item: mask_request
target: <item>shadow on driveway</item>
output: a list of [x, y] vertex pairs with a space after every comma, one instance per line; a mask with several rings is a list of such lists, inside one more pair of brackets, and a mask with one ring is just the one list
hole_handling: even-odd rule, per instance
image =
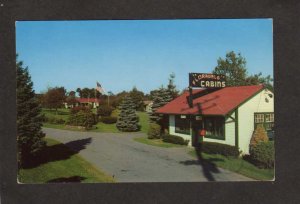
[[69, 159], [72, 155], [76, 154], [80, 151], [86, 148], [87, 145], [91, 143], [92, 139], [93, 138], [85, 138], [87, 139], [82, 139], [73, 141], [63, 144], [62, 143], [49, 146], [47, 146], [39, 152], [37, 156], [29, 160], [23, 167], [25, 169], [35, 168], [36, 167], [43, 164], [50, 162]]
[[224, 161], [221, 159], [204, 159], [202, 156], [202, 150], [201, 145], [195, 147], [195, 151], [197, 156], [197, 160], [191, 160], [181, 161], [180, 163], [184, 164], [185, 165], [200, 165], [204, 176], [205, 176], [208, 181], [215, 181], [215, 179], [213, 175], [213, 173], [220, 173], [220, 171], [217, 167], [213, 162], [216, 161]]
[[46, 182], [49, 183], [63, 183], [76, 182], [76, 183], [86, 179], [85, 177], [77, 176], [73, 176], [71, 177], [64, 177], [53, 179]]

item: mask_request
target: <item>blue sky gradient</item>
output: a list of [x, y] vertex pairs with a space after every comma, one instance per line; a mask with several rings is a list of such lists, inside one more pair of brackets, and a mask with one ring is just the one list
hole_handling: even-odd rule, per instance
[[64, 86], [68, 91], [86, 87], [95, 88], [97, 80], [101, 83], [105, 90], [117, 93], [123, 90], [129, 91], [135, 86], [146, 93], [163, 85], [167, 85], [170, 73], [176, 73], [175, 83], [178, 89], [182, 90], [188, 86], [188, 72], [210, 73], [216, 65], [219, 57], [225, 58], [226, 53], [230, 51], [241, 52], [242, 56], [246, 58], [248, 73], [253, 74], [261, 72], [265, 75], [273, 75], [273, 44], [272, 19], [209, 20], [110, 20], [88, 21], [22, 21], [16, 22], [16, 51], [19, 55], [19, 59], [28, 67], [34, 83], [34, 88], [37, 93], [46, 91], [47, 87]]

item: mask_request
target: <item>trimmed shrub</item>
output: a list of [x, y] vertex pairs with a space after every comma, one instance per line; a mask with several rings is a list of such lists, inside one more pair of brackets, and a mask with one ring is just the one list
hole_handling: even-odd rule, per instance
[[85, 106], [76, 106], [70, 109], [70, 114], [75, 114], [79, 112], [80, 111], [86, 111], [90, 110], [90, 108]]
[[46, 122], [52, 124], [65, 124], [65, 120], [61, 119], [62, 118], [50, 117], [44, 117], [43, 123], [44, 122]]
[[268, 136], [263, 125], [259, 124], [258, 123], [257, 127], [254, 132], [251, 138], [250, 143], [250, 149], [254, 146], [255, 146], [260, 142], [268, 142]]
[[234, 146], [223, 144], [212, 142], [203, 142], [201, 148], [202, 148], [202, 152], [209, 154], [218, 154], [226, 156], [229, 156], [238, 157], [240, 153], [238, 148]]
[[148, 139], [159, 139], [161, 136], [161, 129], [160, 125], [159, 125], [155, 123], [151, 123], [149, 124], [148, 135]]
[[112, 112], [114, 109], [110, 106], [104, 105], [102, 105], [98, 107], [97, 111], [97, 115], [100, 116], [110, 116]]
[[255, 146], [253, 146], [250, 150], [250, 157], [253, 163], [257, 166], [261, 168], [272, 168], [274, 167], [275, 151], [274, 146], [274, 142], [272, 141], [270, 142], [260, 142]]
[[104, 116], [100, 118], [100, 121], [106, 124], [113, 124], [117, 122], [117, 117], [108, 116]]
[[166, 142], [176, 144], [184, 145], [188, 145], [189, 141], [190, 140], [185, 140], [181, 137], [180, 136], [168, 135], [164, 135], [162, 138], [164, 142]]
[[68, 123], [70, 125], [78, 126], [82, 126], [86, 128], [87, 129], [91, 128], [91, 127], [97, 123], [97, 118], [95, 114], [93, 114], [91, 110], [86, 110], [84, 111], [82, 110], [74, 114], [72, 114], [70, 115]]

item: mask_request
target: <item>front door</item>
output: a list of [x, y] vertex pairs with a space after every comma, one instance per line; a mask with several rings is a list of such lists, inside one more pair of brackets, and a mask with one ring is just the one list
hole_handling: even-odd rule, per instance
[[203, 121], [202, 119], [200, 120], [193, 119], [192, 124], [192, 146], [198, 146], [196, 145], [203, 141], [203, 137], [201, 137], [199, 133], [203, 126]]

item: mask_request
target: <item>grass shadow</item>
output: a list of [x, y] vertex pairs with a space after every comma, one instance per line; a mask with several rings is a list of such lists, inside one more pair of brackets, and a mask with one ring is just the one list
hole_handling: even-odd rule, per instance
[[68, 183], [73, 182], [77, 183], [81, 182], [81, 181], [86, 179], [85, 177], [77, 176], [74, 176], [70, 177], [62, 177], [50, 180], [45, 183]]
[[91, 143], [92, 139], [91, 138], [87, 138], [85, 139], [77, 140], [73, 141], [63, 144], [62, 143], [49, 146], [47, 146], [39, 152], [39, 154], [28, 161], [24, 165], [22, 168], [27, 169], [34, 168], [43, 164], [50, 162], [69, 159], [71, 156], [76, 154], [82, 150], [86, 148], [87, 145]]

